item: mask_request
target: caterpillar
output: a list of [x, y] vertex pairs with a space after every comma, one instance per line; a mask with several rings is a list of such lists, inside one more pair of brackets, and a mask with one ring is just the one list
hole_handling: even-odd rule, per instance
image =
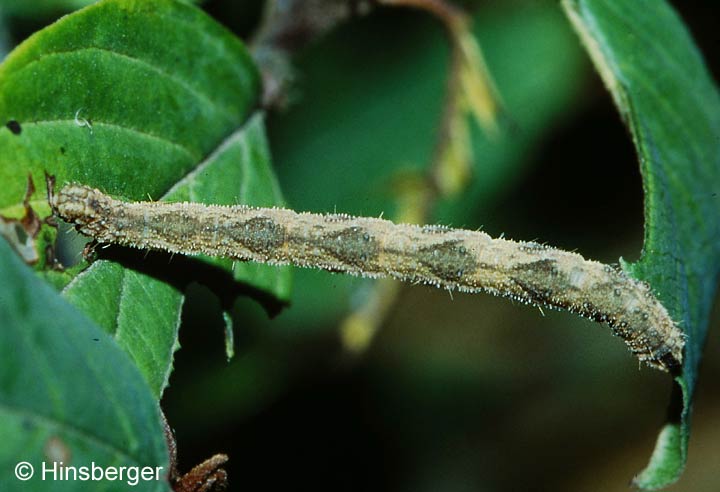
[[569, 311], [610, 326], [614, 334], [622, 338], [640, 361], [663, 371], [677, 372], [682, 364], [684, 335], [646, 283], [633, 279], [617, 268], [586, 259], [580, 255], [533, 242], [517, 242], [506, 239], [494, 239], [484, 232], [455, 229], [436, 225], [422, 226], [394, 223], [387, 220], [336, 214], [299, 213], [289, 209], [207, 205], [195, 203], [123, 202], [87, 186], [70, 184], [55, 192], [53, 183], [48, 182], [48, 199], [54, 214], [74, 225], [79, 232], [102, 243], [191, 255], [202, 254], [277, 265], [287, 264], [368, 277], [391, 277], [405, 282], [426, 284], [446, 289], [472, 293], [482, 292], [510, 298], [523, 303]]

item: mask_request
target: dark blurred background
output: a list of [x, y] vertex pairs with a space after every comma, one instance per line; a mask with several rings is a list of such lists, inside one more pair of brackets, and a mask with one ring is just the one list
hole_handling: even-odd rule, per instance
[[[423, 287], [406, 287], [370, 349], [357, 357], [346, 353], [339, 342], [338, 325], [346, 314], [364, 301], [373, 282], [312, 271], [296, 271], [292, 306], [270, 321], [256, 302], [245, 298], [235, 304], [236, 356], [226, 363], [219, 303], [201, 285], [190, 288], [172, 380], [162, 404], [177, 434], [181, 468], [186, 469], [219, 451], [228, 453], [231, 490], [270, 490], [305, 487], [337, 491], [503, 491], [507, 490], [602, 491], [627, 490], [630, 478], [646, 465], [664, 416], [671, 385], [669, 376], [638, 365], [621, 340], [612, 337], [607, 328], [564, 313], [546, 312], [483, 295], [452, 294]], [[642, 189], [634, 148], [607, 94], [556, 1], [466, 1], [475, 21], [475, 29], [513, 124], [493, 140], [474, 130], [474, 180], [466, 194], [438, 206], [433, 221], [559, 246], [605, 262], [637, 259], [643, 242]], [[410, 170], [421, 170], [430, 163], [444, 94], [449, 48], [439, 22], [417, 11], [386, 8], [345, 24], [297, 54], [291, 107], [268, 116], [268, 130], [277, 173], [289, 205], [294, 209], [393, 217], [397, 182]], [[720, 359], [718, 351], [720, 311], [715, 311], [697, 393], [687, 471], [673, 491], [718, 491], [720, 486]], [[688, 25], [718, 81], [720, 42], [717, 2], [672, 2]], [[262, 2], [211, 0], [202, 5], [210, 14], [245, 39], [258, 25]], [[48, 19], [18, 18], [11, 22], [10, 44], [47, 23]]]

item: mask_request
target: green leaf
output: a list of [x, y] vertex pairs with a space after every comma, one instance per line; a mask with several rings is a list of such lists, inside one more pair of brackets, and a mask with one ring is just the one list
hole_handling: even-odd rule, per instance
[[6, 185], [0, 194], [0, 213], [20, 203], [28, 170], [40, 183], [44, 171], [56, 174], [60, 184], [69, 181], [81, 181], [129, 199], [140, 199], [163, 194], [214, 150], [225, 138], [245, 122], [256, 102], [259, 81], [256, 70], [245, 48], [235, 37], [196, 8], [169, 0], [108, 0], [79, 11], [36, 33], [14, 50], [0, 67], [0, 121], [17, 120], [23, 128], [18, 135], [4, 128], [0, 132], [0, 145], [3, 149], [0, 177]]
[[[0, 318], [2, 325], [0, 332], [0, 438], [3, 444], [0, 448], [0, 490], [59, 491], [79, 489], [76, 481], [41, 481], [42, 462], [57, 460], [73, 466], [90, 466], [93, 461], [99, 466], [162, 466], [160, 481], [140, 482], [132, 489], [142, 491], [169, 491], [164, 477], [168, 469], [168, 455], [157, 403], [136, 367], [109, 337], [24, 266], [5, 240], [0, 239]], [[26, 461], [35, 467], [35, 477], [21, 485], [11, 472], [19, 461]], [[97, 490], [128, 490], [127, 482], [105, 482]]]
[[114, 337], [117, 342], [132, 358], [147, 380], [155, 396], [159, 398], [167, 384], [172, 367], [173, 354], [179, 348], [177, 339], [180, 322], [180, 314], [184, 298], [181, 292], [171, 285], [144, 273], [133, 270], [111, 261], [99, 260], [77, 276], [63, 291], [65, 298], [90, 316], [97, 324]]
[[[21, 132], [0, 126], [0, 215], [18, 216], [28, 172], [40, 184], [46, 171], [57, 176], [58, 185], [75, 180], [127, 199], [169, 198], [211, 203], [247, 203], [257, 205], [282, 205], [282, 198], [273, 175], [261, 116], [250, 118], [258, 99], [259, 75], [242, 42], [198, 9], [173, 0], [106, 0], [68, 16], [29, 38], [12, 52], [0, 67], [0, 122], [18, 121]], [[121, 263], [100, 262], [82, 273], [66, 290], [67, 297], [110, 333], [132, 355], [158, 397], [166, 384], [172, 363], [182, 302], [182, 283], [170, 281], [173, 270], [186, 269], [157, 256], [144, 261], [141, 254]], [[289, 296], [289, 270], [244, 265], [232, 269], [234, 279], [282, 302]], [[38, 193], [31, 203], [41, 214], [50, 212], [43, 193]], [[231, 262], [208, 259], [222, 271], [231, 272]], [[239, 286], [224, 289], [239, 293]]]
[[655, 451], [647, 468], [636, 477], [635, 484], [646, 489], [660, 488], [678, 480], [686, 462], [693, 394], [720, 267], [720, 202], [716, 194], [720, 179], [720, 97], [700, 54], [681, 20], [666, 2], [655, 0], [632, 1], [564, 0], [565, 10], [579, 33], [632, 133], [639, 157], [645, 192], [645, 239], [641, 260], [624, 266], [632, 275], [649, 283], [687, 336], [683, 368], [676, 381], [681, 391], [675, 391], [675, 398], [683, 398], [672, 406], [669, 421], [660, 434]]

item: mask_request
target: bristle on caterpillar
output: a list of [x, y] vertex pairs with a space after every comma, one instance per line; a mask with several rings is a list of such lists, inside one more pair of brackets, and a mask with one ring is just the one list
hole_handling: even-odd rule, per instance
[[482, 232], [431, 226], [396, 224], [383, 219], [293, 212], [287, 209], [205, 205], [195, 203], [123, 202], [87, 186], [69, 185], [55, 193], [49, 183], [49, 201], [56, 214], [99, 242], [189, 255], [202, 254], [278, 265], [287, 264], [370, 277], [390, 277], [406, 282], [427, 284], [450, 290], [474, 293], [484, 292], [543, 307], [563, 309], [609, 325], [640, 360], [657, 369], [674, 372], [679, 370], [683, 357], [684, 335], [646, 284], [630, 277], [615, 267], [584, 259], [581, 255], [535, 243], [495, 239]]

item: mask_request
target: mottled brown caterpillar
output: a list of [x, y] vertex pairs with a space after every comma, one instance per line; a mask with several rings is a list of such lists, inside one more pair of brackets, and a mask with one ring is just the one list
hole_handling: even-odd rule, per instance
[[405, 282], [428, 284], [447, 289], [468, 292], [485, 292], [540, 306], [563, 309], [609, 325], [615, 334], [623, 338], [636, 356], [651, 366], [666, 371], [677, 371], [682, 363], [684, 336], [646, 284], [629, 277], [615, 267], [584, 259], [581, 255], [534, 243], [492, 238], [483, 232], [453, 229], [440, 226], [421, 226], [393, 223], [383, 219], [355, 217], [341, 214], [321, 215], [276, 208], [255, 208], [247, 206], [215, 206], [192, 203], [123, 202], [86, 186], [68, 185], [55, 194], [49, 183], [48, 190], [50, 205], [58, 216], [75, 225], [80, 232], [104, 243], [185, 254], [201, 254], [274, 264], [288, 264], [370, 277], [389, 276]]

